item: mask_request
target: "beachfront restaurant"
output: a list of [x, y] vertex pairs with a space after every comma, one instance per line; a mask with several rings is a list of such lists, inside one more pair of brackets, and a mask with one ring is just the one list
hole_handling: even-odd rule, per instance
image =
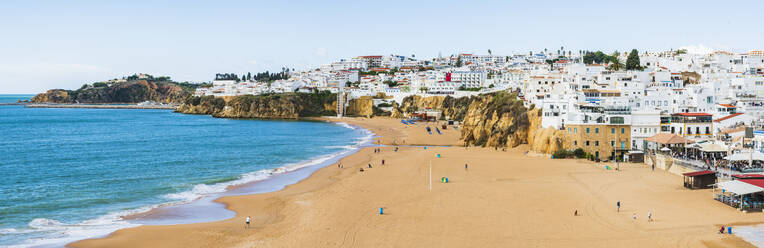
[[743, 152], [739, 153], [735, 153], [725, 157], [724, 159], [728, 161], [727, 167], [733, 170], [738, 171], [745, 173], [764, 172], [764, 153], [756, 152]]
[[764, 206], [764, 179], [739, 179], [715, 184], [714, 193], [715, 200], [743, 211], [753, 212], [758, 211], [760, 212]]
[[717, 177], [716, 172], [709, 170], [705, 170], [703, 171], [699, 171], [687, 173], [683, 173], [684, 183], [684, 187], [690, 189], [696, 189], [711, 188], [716, 182]]
[[674, 134], [666, 133], [659, 133], [657, 134], [645, 139], [645, 141], [649, 150], [656, 151], [666, 152], [683, 150], [686, 144], [692, 144], [696, 142]]

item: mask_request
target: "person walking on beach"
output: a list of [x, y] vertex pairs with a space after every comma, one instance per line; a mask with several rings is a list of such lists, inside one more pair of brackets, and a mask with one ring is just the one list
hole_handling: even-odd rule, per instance
[[245, 223], [246, 225], [245, 229], [249, 229], [250, 225], [251, 218], [249, 217], [251, 216], [247, 216], [246, 219]]
[[381, 161], [382, 166], [383, 165], [385, 164], [385, 160], [383, 158]]
[[648, 222], [652, 222], [652, 215], [651, 211], [648, 211], [647, 215], [648, 217]]
[[656, 170], [655, 169], [655, 165], [653, 163], [652, 165], [652, 171]]
[[620, 212], [621, 202], [619, 201], [617, 201], [617, 211]]
[[465, 169], [466, 172], [468, 169], [468, 165], [466, 162], [464, 167]]

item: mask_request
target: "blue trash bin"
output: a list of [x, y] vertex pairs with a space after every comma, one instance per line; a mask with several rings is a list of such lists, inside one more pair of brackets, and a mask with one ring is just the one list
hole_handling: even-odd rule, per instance
[[379, 208], [379, 214], [382, 215], [383, 215], [383, 208]]
[[732, 229], [731, 226], [728, 226], [727, 229], [728, 234], [731, 234], [732, 233]]

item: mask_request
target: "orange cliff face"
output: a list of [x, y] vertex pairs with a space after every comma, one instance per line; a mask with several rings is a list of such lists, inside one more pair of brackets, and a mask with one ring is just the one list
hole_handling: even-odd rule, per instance
[[32, 102], [41, 103], [72, 103], [72, 101], [67, 90], [59, 89], [52, 89], [45, 92], [46, 93], [41, 93], [37, 95], [31, 99]]
[[530, 109], [526, 108], [523, 103], [515, 94], [506, 92], [497, 92], [470, 97], [455, 98], [448, 96], [433, 96], [427, 97], [415, 96], [407, 97], [400, 105], [393, 108], [392, 118], [403, 118], [405, 113], [410, 113], [427, 108], [441, 110], [444, 116], [450, 119], [462, 121], [461, 134], [461, 140], [466, 145], [490, 147], [515, 147], [520, 145], [527, 144], [530, 150], [541, 153], [550, 154], [560, 149], [571, 149], [571, 140], [566, 132], [552, 128], [541, 128], [541, 110], [536, 108]]

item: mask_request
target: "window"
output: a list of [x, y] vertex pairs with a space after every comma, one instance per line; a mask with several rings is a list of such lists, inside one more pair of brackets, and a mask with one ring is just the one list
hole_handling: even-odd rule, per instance
[[707, 127], [705, 129], [705, 134], [710, 134], [710, 129], [711, 128]]
[[699, 134], [700, 134], [700, 128], [698, 127], [696, 127], [696, 132], [694, 133]]
[[621, 149], [625, 149], [625, 142], [623, 141], [621, 141]]
[[586, 146], [589, 146], [590, 143], [587, 139], [586, 144]]
[[671, 127], [671, 132], [672, 134], [675, 133], [675, 127]]
[[611, 146], [615, 146], [615, 141], [611, 141]]
[[621, 134], [624, 134], [625, 132], [625, 128], [621, 128]]
[[615, 128], [611, 128], [611, 133], [615, 133]]
[[687, 132], [688, 136], [690, 134], [692, 134], [692, 132], [691, 127], [687, 127]]
[[599, 153], [597, 150], [595, 153], [595, 157], [598, 158], [599, 158]]
[[590, 133], [590, 128], [586, 128], [586, 133]]
[[595, 133], [599, 133], [599, 128], [595, 128]]
[[574, 141], [574, 146], [577, 146], [577, 141]]
[[577, 133], [577, 128], [574, 128], [574, 133]]
[[595, 141], [595, 146], [598, 146], [599, 145], [599, 141]]
[[571, 132], [571, 128], [569, 126], [568, 131], [569, 134]]

